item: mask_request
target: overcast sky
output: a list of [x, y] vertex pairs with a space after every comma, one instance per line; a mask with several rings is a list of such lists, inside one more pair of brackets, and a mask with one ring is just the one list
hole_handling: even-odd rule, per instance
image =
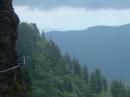
[[130, 0], [14, 0], [13, 4], [15, 5], [15, 10], [18, 14], [21, 20], [22, 21], [29, 22], [33, 22], [37, 23], [38, 26], [40, 30], [40, 32], [43, 28], [45, 31], [56, 30], [78, 30], [85, 29], [91, 26], [102, 25], [116, 26], [119, 25], [130, 23]]

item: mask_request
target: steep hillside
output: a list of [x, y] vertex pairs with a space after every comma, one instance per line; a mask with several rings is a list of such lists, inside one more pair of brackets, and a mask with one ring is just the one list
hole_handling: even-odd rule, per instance
[[100, 70], [97, 69], [90, 74], [89, 73], [87, 68], [84, 64], [84, 68], [78, 61], [79, 60], [73, 60], [67, 55], [63, 56], [60, 52], [59, 48], [57, 47], [53, 41], [49, 41], [43, 36], [41, 36], [35, 24], [20, 23], [19, 30], [17, 45], [17, 50], [19, 54], [22, 53], [26, 56], [26, 64], [24, 67], [24, 77], [26, 85], [28, 88], [30, 97], [101, 97], [105, 95], [105, 96], [111, 97], [110, 92], [108, 88], [107, 81], [103, 75], [102, 75]]
[[128, 75], [130, 74], [129, 70], [130, 66], [130, 47], [129, 43], [130, 39], [130, 24], [116, 27], [98, 26], [92, 27], [85, 30], [77, 31], [67, 31], [63, 32], [57, 31], [47, 32], [46, 35], [49, 38], [47, 39], [52, 39], [59, 47], [61, 49], [62, 53], [69, 53], [71, 56], [72, 57], [79, 59], [80, 62], [86, 64], [91, 68], [100, 68], [109, 79], [121, 79], [126, 81], [130, 81], [130, 79]]
[[[18, 54], [24, 54], [26, 57], [26, 63], [23, 67], [23, 74], [25, 82], [28, 92], [29, 97], [130, 97], [130, 88], [125, 86], [125, 85], [122, 81], [118, 80], [114, 80], [111, 84], [108, 84], [107, 80], [103, 75], [99, 69], [95, 69], [95, 70], [91, 72], [89, 71], [87, 66], [85, 65], [81, 65], [78, 61], [78, 60], [70, 58], [68, 55], [62, 55], [59, 49], [52, 40], [48, 41], [44, 35], [44, 32], [41, 36], [38, 30], [36, 25], [34, 24], [21, 23], [19, 26], [18, 33], [19, 31], [18, 35], [17, 48]], [[21, 86], [17, 83], [16, 82], [17, 87], [13, 87], [17, 90]], [[18, 97], [14, 95], [10, 97]], [[24, 96], [19, 96], [22, 97]]]

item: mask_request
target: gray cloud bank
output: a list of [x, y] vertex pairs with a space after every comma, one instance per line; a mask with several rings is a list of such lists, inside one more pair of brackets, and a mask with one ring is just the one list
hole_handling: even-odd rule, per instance
[[59, 7], [67, 6], [72, 7], [80, 8], [93, 9], [103, 9], [107, 8], [118, 9], [125, 9], [130, 8], [130, 0], [15, 0], [13, 1], [15, 5], [24, 5], [28, 6], [32, 8], [38, 8], [46, 10], [53, 9]]

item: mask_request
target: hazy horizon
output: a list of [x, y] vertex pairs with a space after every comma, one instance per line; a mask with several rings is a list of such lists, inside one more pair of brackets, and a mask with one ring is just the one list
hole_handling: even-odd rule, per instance
[[49, 1], [41, 0], [36, 1], [34, 0], [24, 1], [14, 0], [13, 3], [16, 6], [14, 7], [16, 12], [19, 16], [21, 20], [22, 21], [31, 23], [30, 22], [36, 23], [40, 31], [44, 30], [45, 32], [55, 30], [65, 31], [68, 30], [82, 30], [92, 26], [102, 25], [111, 26], [116, 26], [120, 25], [129, 24], [130, 22], [130, 6], [128, 6], [130, 3], [130, 1], [129, 0], [123, 1], [125, 0], [114, 0], [116, 1], [109, 0], [111, 1], [105, 0], [81, 0], [80, 2], [77, 0], [66, 0], [68, 1], [62, 0], [47, 0]]

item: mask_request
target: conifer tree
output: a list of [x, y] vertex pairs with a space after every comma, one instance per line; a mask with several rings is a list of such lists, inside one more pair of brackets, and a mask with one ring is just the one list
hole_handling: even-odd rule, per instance
[[113, 97], [126, 97], [126, 89], [124, 83], [120, 82], [122, 81], [115, 80], [113, 82], [112, 80], [111, 88], [111, 92]]

